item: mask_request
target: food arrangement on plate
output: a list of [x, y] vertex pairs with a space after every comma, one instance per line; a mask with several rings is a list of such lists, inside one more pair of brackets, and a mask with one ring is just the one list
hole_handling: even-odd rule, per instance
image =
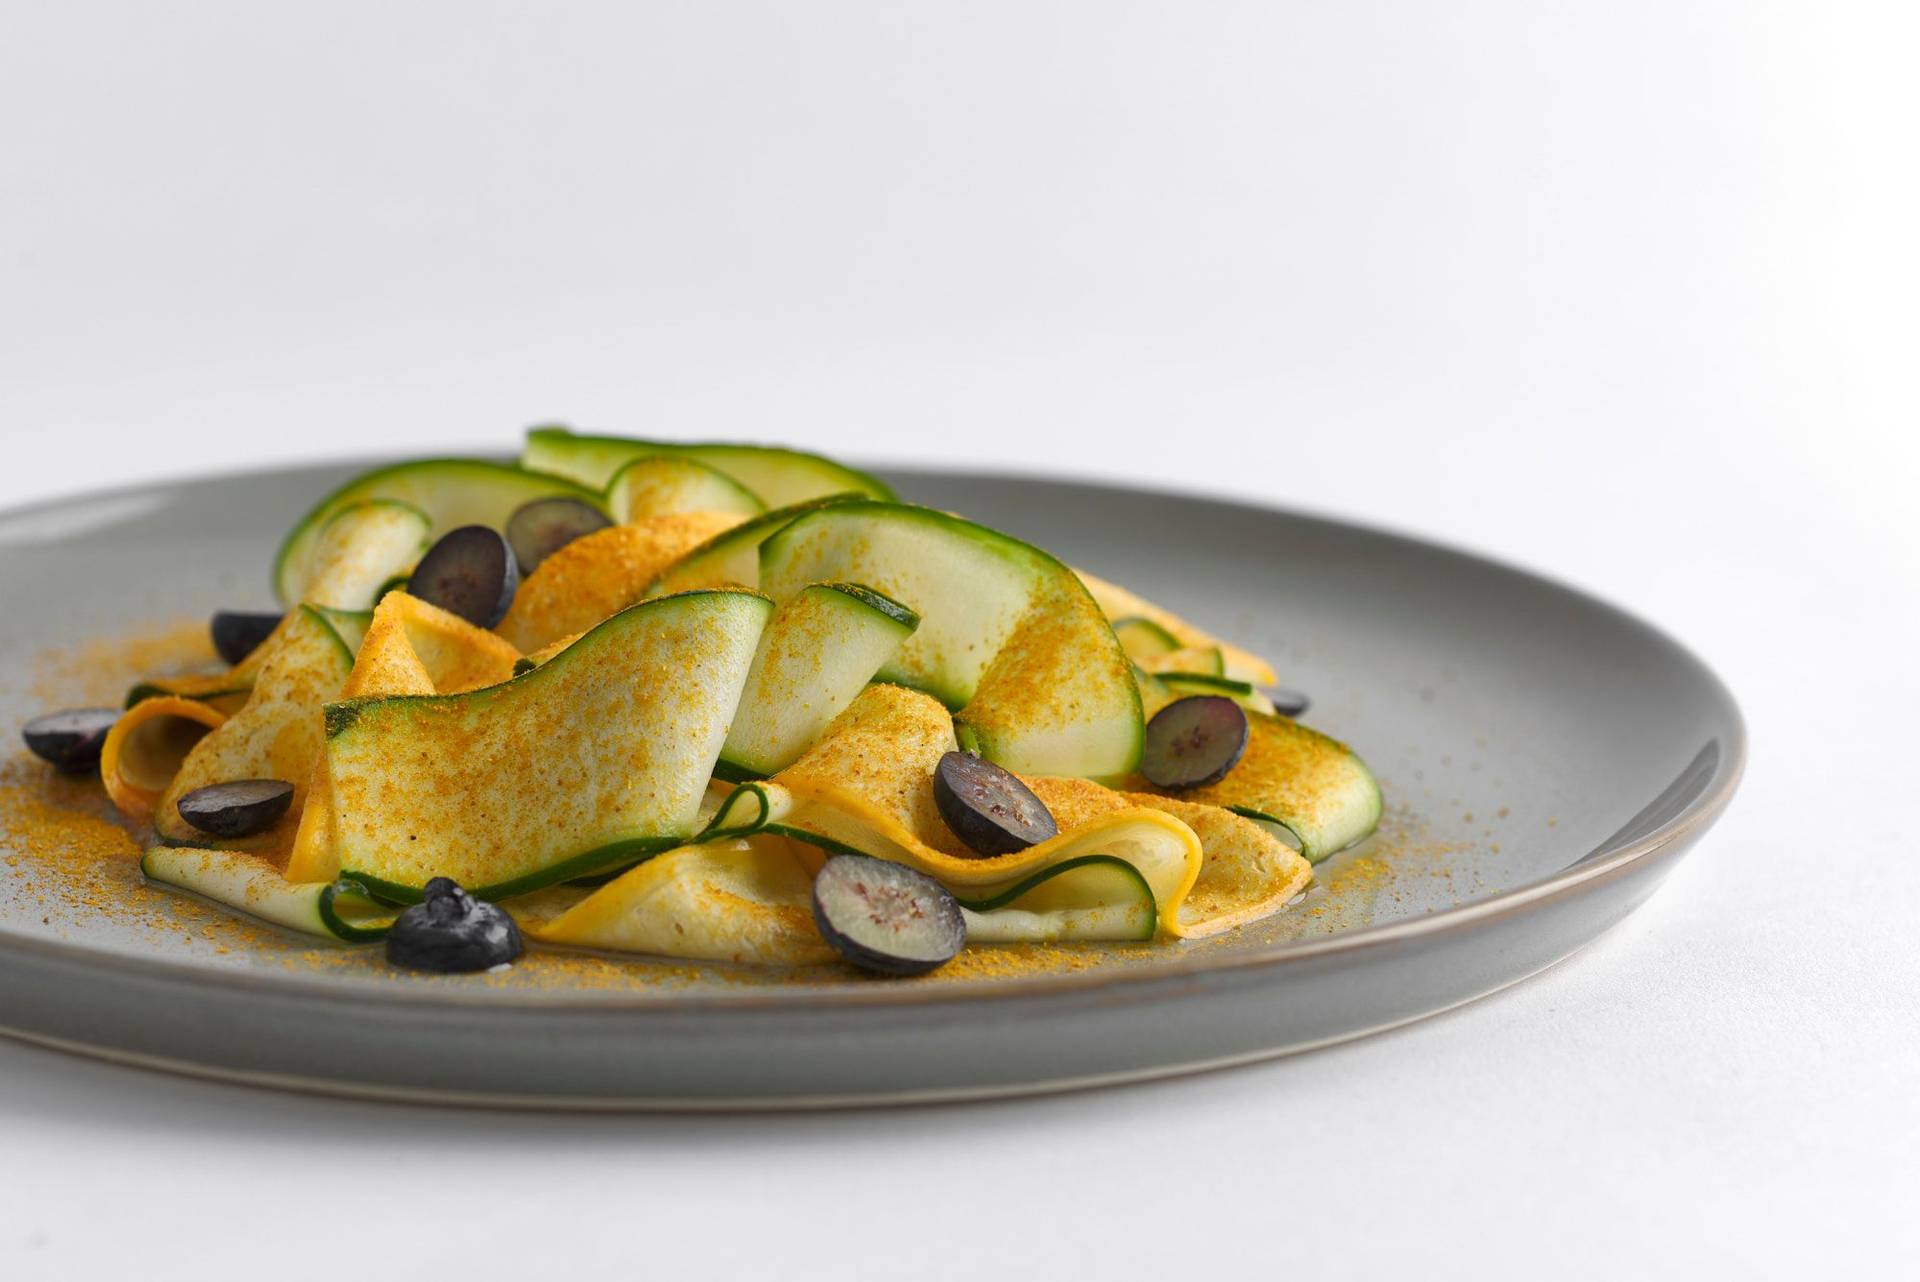
[[59, 769], [97, 772], [115, 808], [152, 828], [144, 875], [242, 913], [346, 945], [381, 945], [398, 967], [465, 972], [507, 964], [529, 945], [780, 966], [843, 961], [880, 975], [920, 975], [970, 949], [1109, 940], [1166, 948], [1272, 916], [1307, 890], [1315, 863], [1371, 835], [1382, 813], [1378, 784], [1353, 750], [1295, 720], [1307, 707], [1259, 656], [1017, 539], [935, 508], [902, 504], [880, 480], [813, 454], [769, 447], [653, 442], [537, 428], [516, 463], [441, 458], [382, 467], [348, 482], [295, 523], [271, 564], [282, 612], [215, 614], [210, 627], [221, 670], [142, 681], [121, 708], [51, 712], [24, 727], [28, 747]]

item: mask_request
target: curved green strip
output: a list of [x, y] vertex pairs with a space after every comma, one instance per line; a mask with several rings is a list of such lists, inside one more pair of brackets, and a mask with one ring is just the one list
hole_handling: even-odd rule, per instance
[[1136, 883], [1147, 904], [1154, 906], [1150, 917], [1157, 920], [1157, 902], [1149, 884], [1135, 866], [1114, 856], [1094, 854], [1074, 858], [1039, 871], [1010, 889], [990, 898], [978, 900], [955, 899], [962, 907], [975, 912], [986, 912], [1008, 906], [1040, 885], [1065, 872], [1092, 865], [1110, 865], [1117, 870], [1121, 870]]

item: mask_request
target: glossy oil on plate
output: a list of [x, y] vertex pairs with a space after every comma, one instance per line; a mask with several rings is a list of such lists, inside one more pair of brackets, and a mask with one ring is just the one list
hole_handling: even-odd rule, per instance
[[[1266, 922], [1201, 943], [975, 950], [929, 979], [890, 983], [834, 968], [795, 972], [540, 951], [502, 973], [454, 977], [394, 973], [376, 948], [345, 948], [250, 922], [183, 895], [143, 886], [131, 857], [99, 853], [112, 837], [97, 784], [58, 778], [14, 746], [0, 771], [0, 1031], [72, 1050], [176, 1071], [300, 1089], [454, 1103], [603, 1108], [787, 1108], [992, 1096], [1130, 1080], [1260, 1059], [1390, 1028], [1477, 998], [1550, 967], [1632, 911], [1729, 802], [1744, 762], [1744, 735], [1734, 702], [1708, 668], [1658, 631], [1591, 598], [1488, 561], [1365, 528], [1255, 507], [1065, 482], [897, 471], [889, 476], [905, 498], [951, 509], [1024, 537], [1274, 659], [1283, 682], [1313, 696], [1306, 721], [1353, 744], [1380, 776], [1389, 807], [1378, 835], [1320, 865], [1307, 897]], [[267, 563], [289, 521], [351, 472], [335, 466], [255, 474], [52, 503], [0, 515], [0, 722], [8, 729], [52, 706], [115, 701], [142, 668], [192, 655], [214, 608], [267, 608]]]

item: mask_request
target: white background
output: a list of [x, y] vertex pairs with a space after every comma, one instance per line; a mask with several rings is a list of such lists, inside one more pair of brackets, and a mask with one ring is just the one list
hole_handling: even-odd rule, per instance
[[270, 461], [470, 445], [504, 450], [525, 423], [782, 439], [863, 458], [979, 463], [1124, 478], [1307, 505], [1491, 550], [1600, 592], [1663, 623], [1720, 667], [1748, 711], [1756, 753], [1736, 808], [1642, 913], [1560, 969], [1468, 1010], [1373, 1040], [1270, 1065], [1148, 1087], [1007, 1105], [791, 1118], [546, 1118], [349, 1105], [173, 1081], [0, 1043], [0, 1276], [313, 1278], [412, 1264], [628, 1277], [1355, 1276], [1894, 1276], [1920, 1256], [1920, 920], [1913, 794], [1920, 410], [1913, 9], [1907, 5], [1724, 3], [655, 3], [600, 6], [13, 3], [0, 31], [0, 502]]

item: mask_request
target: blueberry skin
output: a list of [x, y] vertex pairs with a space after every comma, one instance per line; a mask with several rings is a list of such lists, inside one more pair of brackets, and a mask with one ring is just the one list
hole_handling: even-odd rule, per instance
[[941, 816], [954, 835], [974, 853], [984, 857], [1014, 853], [1058, 835], [1058, 824], [1043, 802], [1013, 773], [969, 753], [947, 752], [938, 762], [934, 777], [934, 797]]
[[513, 603], [520, 581], [517, 559], [501, 533], [487, 526], [473, 525], [456, 528], [436, 542], [416, 566], [406, 585], [409, 594], [461, 617], [480, 628], [492, 628], [503, 619]]
[[43, 715], [28, 722], [22, 728], [23, 740], [30, 751], [66, 773], [81, 773], [97, 768], [105, 739], [120, 716], [120, 710], [96, 707], [65, 710]]
[[475, 899], [449, 878], [435, 877], [425, 885], [423, 902], [401, 912], [386, 938], [386, 956], [393, 965], [440, 973], [460, 973], [486, 970], [512, 961], [523, 952], [523, 940], [512, 917], [494, 904]]
[[238, 665], [263, 643], [282, 622], [284, 615], [276, 613], [217, 611], [210, 619], [210, 633], [213, 644], [222, 659], [230, 665]]
[[506, 537], [514, 553], [521, 576], [530, 575], [547, 557], [577, 539], [611, 526], [612, 522], [604, 513], [577, 499], [557, 496], [532, 501], [520, 507], [509, 518], [505, 528]]
[[179, 798], [176, 808], [181, 818], [199, 831], [218, 838], [233, 839], [256, 835], [269, 829], [287, 813], [294, 795], [294, 787], [286, 782], [267, 779], [253, 779], [214, 784], [190, 791]]
[[1265, 691], [1277, 714], [1291, 718], [1296, 718], [1305, 712], [1311, 705], [1311, 701], [1306, 694], [1296, 690], [1280, 687], [1273, 687]]
[[1169, 790], [1182, 790], [1200, 787], [1219, 781], [1241, 760], [1250, 738], [1250, 725], [1245, 711], [1231, 699], [1220, 696], [1206, 695], [1181, 698], [1158, 710], [1146, 725], [1140, 772], [1154, 786]]

